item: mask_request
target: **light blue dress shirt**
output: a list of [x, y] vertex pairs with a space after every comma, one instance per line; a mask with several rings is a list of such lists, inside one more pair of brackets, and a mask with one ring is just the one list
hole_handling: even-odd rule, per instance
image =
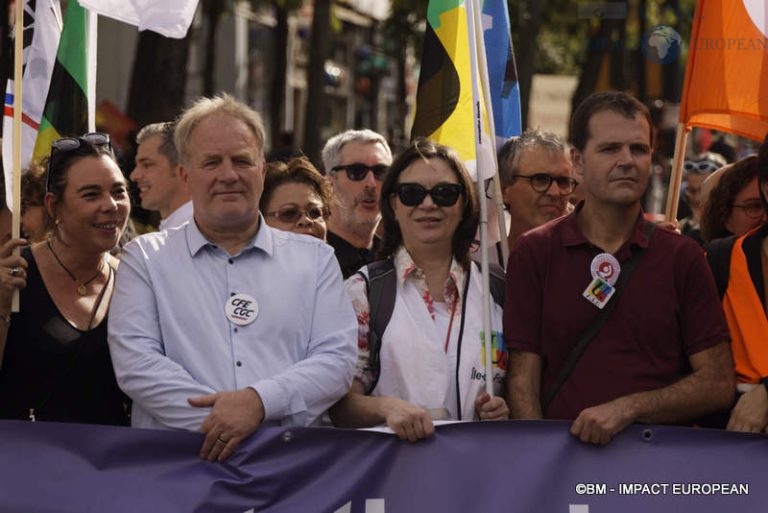
[[[324, 411], [349, 390], [356, 362], [357, 320], [344, 290], [340, 270], [332, 248], [318, 239], [273, 229], [262, 220], [255, 238], [235, 257], [206, 240], [194, 221], [177, 228], [141, 236], [127, 245], [121, 258], [109, 319], [109, 345], [119, 386], [133, 399], [132, 425], [136, 427], [198, 430], [211, 409], [190, 407], [188, 397], [251, 387], [260, 394], [265, 410], [264, 425], [310, 425], [318, 423]], [[247, 294], [255, 299], [259, 308], [254, 322], [240, 327], [229, 320], [224, 310], [227, 299], [236, 294]]]
[[191, 199], [175, 210], [166, 218], [161, 220], [159, 224], [159, 230], [165, 230], [181, 226], [193, 219], [193, 205]]

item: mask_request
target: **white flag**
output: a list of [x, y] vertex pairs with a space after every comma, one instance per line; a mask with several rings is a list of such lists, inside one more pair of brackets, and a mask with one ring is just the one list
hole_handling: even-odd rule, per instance
[[80, 4], [85, 8], [100, 15], [106, 16], [133, 25], [138, 26], [139, 30], [151, 30], [167, 37], [180, 39], [185, 37], [194, 16], [199, 0], [80, 0]]
[[[22, 110], [21, 167], [28, 166], [32, 157], [39, 126], [43, 113], [56, 57], [62, 26], [62, 17], [58, 0], [25, 1], [24, 28], [24, 40], [30, 43], [23, 48]], [[12, 187], [13, 143], [14, 80], [10, 77], [6, 88], [4, 104], [2, 152], [3, 156], [7, 206], [12, 209]]]

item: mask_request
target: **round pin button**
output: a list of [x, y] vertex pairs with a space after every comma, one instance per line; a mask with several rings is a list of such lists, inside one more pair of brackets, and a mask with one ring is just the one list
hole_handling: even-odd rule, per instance
[[621, 270], [619, 262], [613, 255], [606, 253], [601, 253], [593, 258], [590, 268], [592, 277], [601, 279], [612, 286], [616, 283]]
[[244, 326], [253, 322], [257, 317], [259, 310], [258, 304], [254, 298], [246, 294], [237, 294], [227, 299], [225, 306], [226, 315], [230, 322], [239, 326]]

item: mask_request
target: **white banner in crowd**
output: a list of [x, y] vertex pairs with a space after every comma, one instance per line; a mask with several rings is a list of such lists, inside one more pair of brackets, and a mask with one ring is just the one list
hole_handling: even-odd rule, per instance
[[168, 37], [181, 39], [185, 37], [193, 19], [199, 0], [79, 0], [82, 6], [100, 15], [106, 16], [126, 23], [138, 26], [139, 30], [151, 30]]

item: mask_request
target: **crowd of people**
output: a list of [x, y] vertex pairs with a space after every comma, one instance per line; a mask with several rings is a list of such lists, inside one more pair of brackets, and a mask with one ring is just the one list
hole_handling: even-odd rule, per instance
[[[482, 271], [474, 260], [480, 208], [471, 176], [454, 150], [424, 138], [394, 156], [384, 136], [370, 130], [348, 130], [327, 140], [319, 167], [302, 156], [265, 163], [265, 127], [256, 111], [227, 95], [198, 99], [173, 122], [151, 124], [138, 133], [135, 166], [127, 179], [118, 167], [108, 134], [94, 133], [54, 141], [49, 159], [28, 169], [23, 197], [24, 238], [6, 240], [0, 247], [0, 418], [124, 425], [204, 432], [201, 459], [225, 461], [260, 426], [311, 426], [325, 423], [352, 428], [386, 425], [403, 440], [415, 441], [433, 435], [438, 420], [570, 419], [572, 434], [587, 443], [605, 444], [631, 423], [698, 425], [761, 433], [768, 425], [767, 283], [768, 269], [768, 142], [759, 153], [727, 166], [710, 154], [686, 162], [686, 198], [691, 213], [681, 224], [682, 232], [646, 220], [642, 204], [651, 173], [652, 125], [648, 108], [627, 93], [607, 92], [590, 95], [572, 114], [570, 146], [554, 135], [534, 128], [501, 146], [498, 159], [510, 253], [506, 268], [491, 271], [490, 336], [486, 337]], [[129, 179], [138, 189], [142, 207], [160, 213], [160, 229], [121, 244], [130, 217]], [[12, 297], [20, 293], [20, 312], [11, 312]]]

